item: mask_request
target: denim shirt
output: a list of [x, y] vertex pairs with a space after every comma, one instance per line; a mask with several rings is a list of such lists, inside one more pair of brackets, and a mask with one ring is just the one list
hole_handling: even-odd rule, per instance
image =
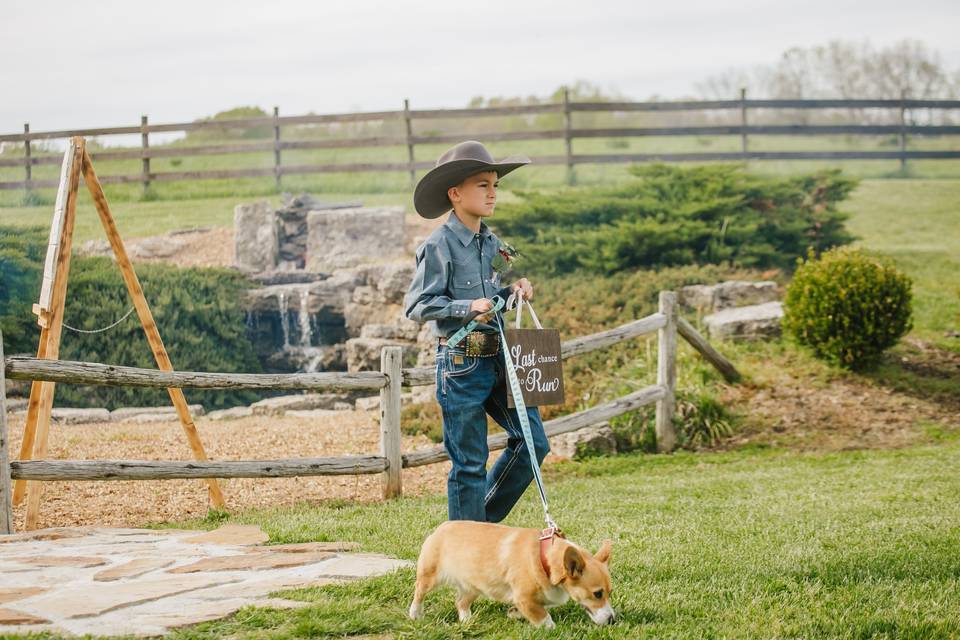
[[[505, 300], [511, 291], [510, 284], [501, 287], [501, 274], [493, 271], [492, 262], [501, 245], [495, 234], [481, 221], [479, 234], [474, 232], [463, 224], [452, 211], [446, 223], [435, 230], [416, 250], [416, 271], [404, 299], [405, 316], [417, 322], [434, 321], [434, 336], [449, 337], [459, 329], [474, 300], [499, 295]], [[502, 323], [502, 313], [497, 313], [498, 318]]]

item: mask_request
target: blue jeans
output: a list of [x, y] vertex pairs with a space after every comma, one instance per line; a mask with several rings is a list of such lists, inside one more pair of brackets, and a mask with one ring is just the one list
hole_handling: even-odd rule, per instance
[[[436, 397], [442, 411], [444, 444], [452, 464], [447, 483], [449, 520], [502, 521], [522, 495], [533, 478], [527, 447], [523, 438], [517, 410], [507, 407], [507, 388], [504, 353], [486, 357], [467, 357], [462, 346], [450, 348], [438, 344], [436, 352]], [[486, 466], [489, 453], [487, 443], [487, 413], [508, 433], [507, 446], [488, 473]], [[537, 460], [540, 464], [550, 449], [538, 407], [527, 407], [527, 413], [533, 437]], [[462, 363], [454, 361], [454, 356], [462, 356]]]

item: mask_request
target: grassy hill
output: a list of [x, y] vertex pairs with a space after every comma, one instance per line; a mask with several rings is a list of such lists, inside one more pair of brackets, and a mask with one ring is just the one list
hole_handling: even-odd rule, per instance
[[860, 237], [861, 246], [890, 255], [899, 267], [914, 279], [915, 310], [916, 324], [914, 335], [960, 352], [960, 339], [945, 337], [947, 330], [960, 330], [960, 251], [960, 235], [957, 231], [960, 211], [960, 181], [942, 180], [877, 181], [869, 180], [862, 183], [845, 208], [851, 215], [848, 225], [852, 233]]

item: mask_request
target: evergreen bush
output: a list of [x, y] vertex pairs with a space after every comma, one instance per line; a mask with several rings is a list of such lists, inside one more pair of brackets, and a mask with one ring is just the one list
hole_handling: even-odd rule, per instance
[[[245, 291], [253, 285], [238, 273], [224, 269], [182, 269], [169, 265], [138, 265], [137, 274], [171, 360], [176, 369], [219, 372], [256, 372], [263, 371], [246, 334], [245, 315], [241, 303]], [[36, 354], [40, 332], [31, 308], [38, 297], [48, 230], [41, 228], [0, 227], [0, 320], [5, 354]], [[119, 319], [133, 306], [118, 268], [110, 259], [74, 257], [71, 263], [64, 322], [79, 329], [92, 330], [107, 326]], [[133, 315], [107, 332], [87, 334], [63, 330], [60, 359], [152, 368], [157, 367], [137, 315]], [[58, 384], [55, 398], [58, 406], [117, 408], [121, 406], [170, 404], [166, 390], [129, 387], [93, 387]], [[186, 390], [187, 400], [213, 408], [249, 403], [261, 396], [251, 391], [225, 390]]]
[[857, 183], [836, 170], [795, 177], [768, 177], [753, 175], [736, 165], [682, 167], [658, 164], [630, 167], [638, 181], [615, 187], [573, 188], [549, 192], [518, 191], [521, 202], [501, 205], [491, 225], [501, 237], [513, 243], [525, 257], [522, 266], [530, 273], [557, 275], [581, 269], [604, 274], [630, 269], [695, 264], [730, 264], [752, 268], [788, 268], [811, 247], [817, 252], [853, 241], [843, 224], [847, 216], [836, 209], [836, 204], [845, 198]]
[[838, 247], [817, 258], [811, 253], [806, 261], [798, 260], [799, 267], [787, 289], [784, 301], [785, 313], [783, 321], [783, 329], [798, 342], [811, 348], [816, 355], [850, 369], [862, 369], [876, 363], [882, 353], [912, 329], [911, 280], [887, 259], [868, 255], [858, 250]]
[[[166, 349], [175, 368], [184, 371], [237, 372], [255, 373], [262, 370], [251, 343], [246, 336], [245, 314], [240, 303], [251, 283], [236, 272], [217, 268], [178, 268], [171, 265], [153, 264], [137, 266], [137, 274]], [[82, 258], [74, 261], [71, 270], [64, 321], [79, 329], [91, 330], [111, 325], [133, 307], [117, 265], [106, 258]], [[138, 317], [133, 313], [126, 321], [103, 333], [86, 334], [64, 331], [60, 358], [148, 368], [157, 368]], [[88, 387], [73, 385], [57, 385], [57, 399], [62, 406], [101, 406], [111, 409], [122, 406], [156, 406], [170, 404], [166, 390], [129, 387]], [[219, 390], [185, 390], [188, 401], [213, 408], [246, 404], [260, 397], [252, 391], [223, 389]]]
[[36, 302], [39, 292], [49, 230], [39, 227], [22, 227], [0, 226], [0, 329], [3, 335], [4, 351], [7, 356], [17, 353], [36, 353], [39, 331], [31, 305]]

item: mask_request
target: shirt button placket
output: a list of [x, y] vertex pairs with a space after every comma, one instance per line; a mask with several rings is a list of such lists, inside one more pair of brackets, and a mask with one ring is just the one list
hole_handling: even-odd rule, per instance
[[482, 243], [482, 237], [478, 232], [475, 236], [477, 241], [478, 251], [478, 256], [480, 264], [481, 285], [484, 297], [488, 296], [486, 295], [486, 289], [484, 284], [485, 280], [483, 276]]

